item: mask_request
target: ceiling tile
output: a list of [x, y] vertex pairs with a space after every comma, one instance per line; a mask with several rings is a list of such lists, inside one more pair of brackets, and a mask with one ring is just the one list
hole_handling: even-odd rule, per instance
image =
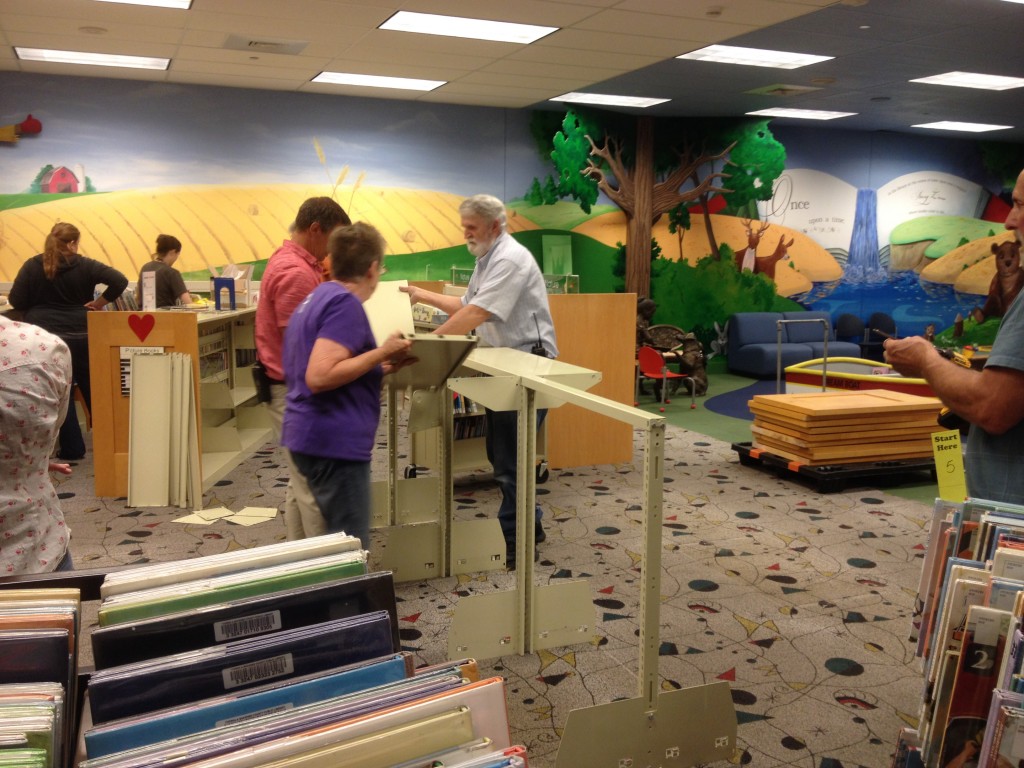
[[647, 56], [631, 53], [615, 53], [604, 51], [589, 51], [576, 48], [559, 48], [551, 46], [530, 45], [506, 57], [504, 61], [524, 61], [558, 65], [567, 65], [611, 69], [623, 72], [630, 71], [662, 61], [664, 57]]
[[555, 33], [534, 43], [537, 46], [589, 50], [604, 50], [617, 53], [632, 53], [663, 58], [671, 57], [697, 44], [692, 40], [671, 40], [659, 38], [590, 30], [566, 29]]
[[575, 29], [591, 30], [616, 33], [626, 29], [631, 34], [670, 39], [700, 40], [707, 42], [717, 42], [758, 29], [756, 25], [751, 23], [728, 23], [715, 20], [693, 19], [682, 20], [677, 17], [654, 14], [641, 14], [615, 10], [609, 10], [594, 15], [577, 25]]
[[[1024, 76], [1019, 30], [1024, 29], [1024, 5], [989, 0], [872, 0], [864, 4], [831, 0], [590, 0], [327, 0], [194, 0], [190, 11], [81, 0], [0, 0], [0, 70], [331, 93], [340, 93], [337, 86], [312, 86], [308, 78], [323, 69], [348, 69], [363, 73], [417, 76], [451, 81], [432, 93], [350, 90], [353, 95], [514, 108], [533, 105], [549, 109], [548, 90], [573, 83], [574, 90], [671, 98], [647, 113], [659, 115], [742, 115], [746, 110], [785, 103], [859, 112], [842, 125], [864, 130], [910, 131], [905, 124], [920, 117], [956, 117], [977, 122], [1021, 122], [1019, 128], [986, 138], [1024, 143], [1021, 91], [981, 92], [908, 83], [908, 79], [955, 69]], [[561, 29], [529, 46], [383, 31], [376, 27], [398, 9], [553, 25]], [[792, 71], [681, 61], [673, 57], [713, 42], [829, 55], [833, 60]], [[171, 57], [170, 71], [156, 72], [20, 62], [13, 56], [12, 45]], [[297, 56], [224, 48], [231, 33], [266, 41], [301, 41], [307, 44]], [[790, 97], [751, 94], [747, 91], [782, 83], [821, 90]], [[104, 27], [105, 35], [83, 33], [81, 27]]]
[[494, 73], [513, 74], [539, 78], [570, 77], [580, 82], [591, 83], [597, 79], [602, 80], [622, 74], [623, 70], [610, 68], [600, 69], [567, 65], [553, 66], [546, 63], [537, 63], [507, 59], [503, 59], [480, 69], [480, 73]]
[[457, 16], [535, 25], [565, 27], [576, 23], [604, 7], [612, 7], [616, 0], [601, 3], [555, 2], [551, 0], [517, 0], [513, 3], [503, 0], [444, 0], [440, 3], [433, 0], [412, 0], [400, 4], [402, 10], [453, 16]]
[[[623, 0], [614, 6], [615, 10], [699, 19], [704, 19], [762, 27], [782, 22], [813, 11], [822, 6], [833, 4], [836, 0], [816, 0], [806, 3], [765, 0], [723, 0], [716, 2], [703, 3], [681, 2], [677, 0]], [[719, 13], [709, 12], [715, 8]]]

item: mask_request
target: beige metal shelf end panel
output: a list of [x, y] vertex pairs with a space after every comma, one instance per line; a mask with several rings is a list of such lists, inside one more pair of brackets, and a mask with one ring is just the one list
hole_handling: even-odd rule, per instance
[[521, 636], [522, 615], [518, 608], [518, 591], [504, 591], [485, 594], [462, 596], [455, 605], [448, 637], [448, 658], [463, 658], [488, 659], [523, 652], [522, 648], [517, 646], [517, 638]]
[[396, 582], [438, 578], [445, 574], [441, 528], [438, 522], [426, 522], [382, 528], [378, 532], [384, 536], [380, 555], [380, 569], [392, 571]]
[[567, 720], [556, 758], [556, 768], [620, 768], [625, 765], [686, 768], [732, 759], [736, 744], [736, 717], [728, 682], [719, 682], [659, 693], [656, 708], [651, 711], [644, 698], [627, 699], [571, 711]]
[[[524, 352], [505, 348], [484, 347], [474, 349], [465, 360], [464, 367], [495, 378], [520, 376], [536, 378], [559, 383], [572, 388], [586, 391], [601, 381], [601, 372]], [[543, 393], [538, 396], [537, 408], [554, 408], [566, 401], [551, 394]], [[470, 392], [460, 390], [449, 384], [450, 388], [475, 399], [489, 407], [486, 399], [474, 397]], [[466, 386], [467, 379], [458, 379], [460, 386]], [[512, 408], [500, 408], [499, 410], [509, 410]]]
[[452, 528], [452, 548], [451, 575], [457, 575], [505, 568], [506, 544], [499, 525], [495, 519], [477, 519], [473, 520], [454, 521]]

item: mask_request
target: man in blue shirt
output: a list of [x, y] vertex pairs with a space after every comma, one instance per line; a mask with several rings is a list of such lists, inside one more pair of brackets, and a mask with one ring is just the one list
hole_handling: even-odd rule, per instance
[[[971, 497], [1024, 505], [1024, 474], [1021, 470], [1021, 452], [1024, 445], [1024, 305], [1019, 294], [1006, 312], [984, 369], [980, 372], [963, 368], [942, 357], [932, 344], [920, 337], [884, 341], [885, 359], [904, 375], [924, 377], [937, 395], [952, 411], [971, 423], [965, 451], [967, 490]], [[1024, 246], [1024, 172], [1022, 170], [1013, 189], [1011, 210], [1005, 222], [1006, 229], [1015, 232], [1017, 243]]]
[[[510, 348], [554, 358], [558, 353], [544, 280], [536, 261], [530, 252], [507, 233], [505, 207], [501, 200], [489, 195], [476, 195], [463, 201], [459, 209], [467, 247], [477, 260], [465, 295], [460, 297], [443, 295], [412, 286], [401, 289], [410, 294], [411, 301], [436, 307], [449, 315], [449, 319], [434, 331], [438, 334], [465, 335], [475, 330], [483, 341], [490, 346]], [[486, 451], [503, 496], [498, 517], [506, 541], [508, 569], [515, 569], [517, 470], [517, 412], [495, 412], [487, 410]], [[546, 538], [541, 523], [541, 511], [537, 506], [535, 538], [538, 544]], [[539, 422], [545, 416], [543, 411], [538, 413]]]

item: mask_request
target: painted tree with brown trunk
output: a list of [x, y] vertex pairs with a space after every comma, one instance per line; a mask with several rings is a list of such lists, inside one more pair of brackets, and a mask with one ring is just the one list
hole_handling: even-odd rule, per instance
[[[715, 197], [725, 202], [720, 214], [758, 218], [757, 202], [770, 200], [775, 182], [785, 166], [785, 149], [772, 135], [767, 121], [705, 118], [650, 118], [599, 111], [568, 110], [564, 115], [537, 111], [531, 119], [531, 131], [542, 155], [550, 159], [556, 170], [557, 198], [573, 198], [587, 214], [598, 200], [600, 191], [623, 211], [627, 219], [626, 289], [650, 296], [651, 228], [661, 215], [686, 206], [700, 205], [712, 257], [722, 258], [710, 214]], [[727, 147], [719, 153], [707, 152], [708, 148]], [[716, 185], [723, 179], [728, 190]]]
[[[677, 164], [659, 181], [656, 177], [653, 120], [647, 116], [637, 119], [635, 152], [631, 166], [625, 161], [621, 140], [607, 134], [599, 145], [590, 134], [586, 136], [591, 148], [586, 167], [581, 170], [581, 174], [595, 181], [600, 191], [625, 213], [627, 226], [625, 290], [640, 295], [650, 295], [651, 232], [653, 226], [661, 216], [678, 206], [715, 193], [725, 194], [730, 190], [716, 186], [716, 180], [729, 177], [723, 172], [710, 172], [701, 179], [698, 174], [703, 167], [712, 167], [729, 153], [731, 145], [718, 154], [695, 153], [689, 145], [682, 150], [674, 150]], [[693, 185], [683, 189], [684, 185], [692, 181]]]

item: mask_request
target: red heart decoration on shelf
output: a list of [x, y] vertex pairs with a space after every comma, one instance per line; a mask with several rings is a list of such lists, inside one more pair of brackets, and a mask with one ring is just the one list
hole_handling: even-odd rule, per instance
[[155, 325], [155, 317], [152, 315], [139, 315], [131, 314], [128, 319], [128, 323], [131, 329], [142, 343], [147, 337], [153, 329]]

